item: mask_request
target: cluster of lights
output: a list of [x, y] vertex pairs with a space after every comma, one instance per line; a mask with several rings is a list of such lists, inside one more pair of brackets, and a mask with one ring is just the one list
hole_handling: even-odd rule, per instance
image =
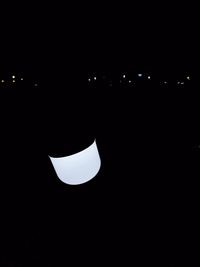
[[[3, 84], [13, 82], [11, 83], [16, 83], [17, 79], [16, 81], [16, 75], [12, 75], [11, 78], [11, 79], [4, 80], [6, 79], [1, 79], [1, 83]], [[18, 79], [21, 81], [23, 81], [24, 80], [22, 76], [21, 78]]]
[[[99, 75], [98, 76], [99, 78], [97, 79], [97, 75], [90, 75], [89, 79], [88, 77], [88, 82], [91, 83], [98, 81], [104, 81], [108, 82], [109, 86], [112, 86], [114, 81], [121, 84], [127, 84], [127, 83], [134, 86], [135, 82], [141, 81], [139, 80], [143, 81], [147, 80], [157, 82], [155, 81], [159, 79], [155, 76], [151, 75], [147, 73], [138, 73], [135, 75], [134, 73], [135, 78], [129, 76], [131, 75], [124, 73], [123, 73], [119, 76], [119, 80], [115, 75], [115, 78], [112, 79], [108, 78], [104, 75], [103, 76]], [[176, 84], [181, 86], [185, 85], [185, 83], [191, 80], [191, 78], [188, 74], [187, 76], [183, 77], [183, 79], [179, 81], [175, 81]], [[160, 80], [161, 84], [166, 85], [173, 82], [166, 80]]]
[[[6, 79], [4, 78], [0, 79], [0, 86], [2, 83], [2, 86], [6, 86], [6, 87], [11, 85], [12, 84], [18, 84], [18, 82], [23, 82], [24, 80], [24, 78], [19, 76], [18, 78], [17, 76], [13, 74], [14, 75], [9, 75], [11, 76]], [[38, 83], [36, 82], [32, 84], [35, 86], [33, 87], [38, 87]]]

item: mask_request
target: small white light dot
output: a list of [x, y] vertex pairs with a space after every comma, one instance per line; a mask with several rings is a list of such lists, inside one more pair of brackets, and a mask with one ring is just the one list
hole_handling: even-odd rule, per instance
[[15, 75], [13, 75], [12, 78], [15, 79]]
[[88, 81], [90, 82], [91, 80], [89, 77]]
[[95, 80], [98, 78], [95, 76], [94, 79]]
[[14, 83], [15, 83], [15, 80], [11, 81]]
[[164, 81], [164, 84], [167, 84], [167, 81]]
[[36, 87], [39, 85], [36, 83], [33, 85]]
[[138, 77], [142, 77], [142, 74], [140, 73], [139, 72]]
[[184, 82], [181, 82], [181, 85], [184, 85]]
[[4, 83], [6, 81], [2, 79], [1, 82]]
[[148, 79], [151, 79], [151, 76], [148, 76]]
[[180, 82], [177, 82], [177, 84], [180, 84]]
[[187, 76], [187, 80], [190, 80], [190, 76]]
[[131, 80], [129, 80], [129, 83], [131, 83]]
[[124, 78], [127, 76], [124, 74], [123, 77]]
[[23, 81], [23, 78], [19, 79], [22, 81]]

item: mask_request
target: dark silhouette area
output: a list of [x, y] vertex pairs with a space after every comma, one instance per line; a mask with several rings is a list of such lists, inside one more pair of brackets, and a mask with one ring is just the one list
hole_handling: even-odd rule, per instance
[[[20, 74], [16, 75], [16, 84], [10, 83], [5, 79], [5, 84], [1, 85], [1, 176], [2, 241], [4, 245], [2, 262], [6, 267], [7, 261], [15, 266], [28, 265], [62, 264], [74, 258], [79, 252], [84, 262], [93, 263], [84, 248], [87, 239], [87, 249], [103, 262], [116, 259], [120, 262], [129, 261], [133, 254], [137, 254], [135, 261], [142, 257], [142, 262], [151, 262], [156, 259], [167, 264], [184, 258], [187, 262], [190, 253], [188, 249], [190, 220], [195, 224], [195, 212], [198, 198], [197, 185], [199, 153], [198, 104], [195, 79], [188, 80], [186, 75], [176, 77], [185, 83], [179, 86], [175, 77], [169, 73], [165, 73], [168, 84], [163, 84], [164, 79], [161, 74], [151, 71], [151, 80], [148, 79], [148, 72], [143, 72], [142, 78], [138, 77], [138, 70], [122, 72], [87, 74], [76, 72], [66, 75], [56, 73], [48, 79], [25, 75], [21, 81]], [[88, 183], [75, 187], [63, 184], [56, 176], [48, 156], [51, 153], [59, 157], [73, 154], [88, 146], [95, 137], [102, 160], [102, 168], [96, 177]], [[95, 250], [96, 244], [102, 244], [102, 251]], [[182, 256], [184, 250], [186, 259]]]

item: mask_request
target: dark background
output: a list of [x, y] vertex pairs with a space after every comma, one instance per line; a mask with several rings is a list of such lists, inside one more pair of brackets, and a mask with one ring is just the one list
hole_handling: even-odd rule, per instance
[[[36, 5], [12, 7], [2, 13], [0, 63], [1, 74], [24, 73], [27, 78], [26, 85], [1, 91], [1, 218], [2, 266], [65, 266], [69, 264], [111, 264], [142, 266], [147, 263], [162, 266], [179, 266], [184, 263], [191, 264], [196, 261], [198, 190], [199, 132], [198, 119], [198, 71], [199, 61], [197, 19], [195, 8], [167, 5], [135, 4], [131, 8], [125, 4], [117, 6], [101, 3], [89, 6], [64, 7], [50, 4], [44, 7]], [[102, 167], [98, 175], [89, 183], [75, 187], [66, 185], [57, 179], [48, 157], [49, 153], [60, 156], [77, 152], [88, 145], [95, 137], [102, 160]], [[134, 91], [116, 84], [111, 88], [98, 86], [88, 87], [88, 73], [108, 72], [116, 79], [121, 72], [132, 71], [136, 72], [150, 72], [159, 78], [165, 76], [175, 79], [184, 72], [191, 73], [192, 81], [182, 92], [174, 86], [169, 86], [167, 93], [160, 90], [160, 86], [156, 83], [139, 87]], [[38, 87], [33, 86], [34, 81], [38, 82]]]

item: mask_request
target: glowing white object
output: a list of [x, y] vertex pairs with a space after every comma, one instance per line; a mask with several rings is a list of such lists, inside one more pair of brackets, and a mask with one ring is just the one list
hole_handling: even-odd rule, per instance
[[84, 150], [75, 154], [69, 156], [58, 158], [49, 157], [52, 163], [58, 177], [61, 181], [67, 184], [72, 185], [77, 185], [85, 183], [94, 178], [99, 171], [101, 166], [101, 162], [96, 143], [96, 141], [94, 141], [94, 143]]

